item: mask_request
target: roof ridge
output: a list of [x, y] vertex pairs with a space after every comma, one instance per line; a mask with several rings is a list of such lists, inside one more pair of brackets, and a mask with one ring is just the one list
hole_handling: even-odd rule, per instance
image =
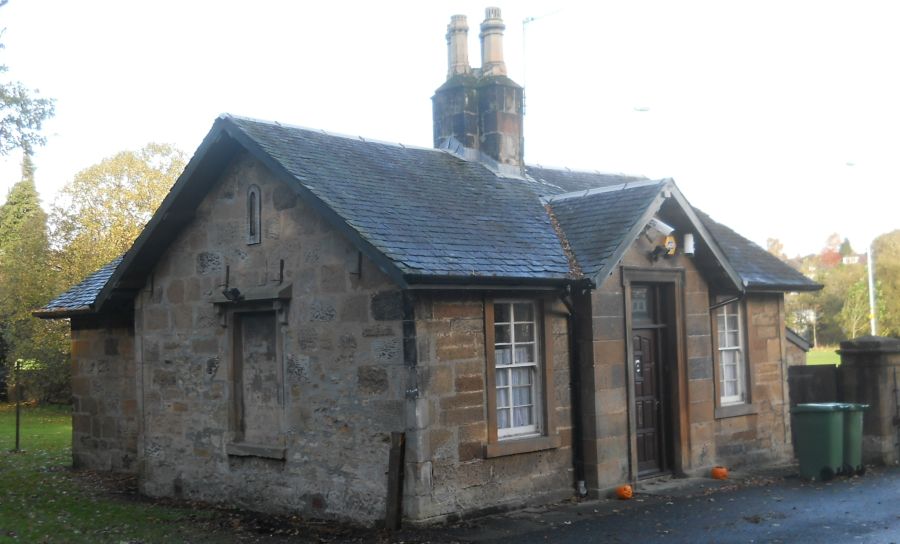
[[[313, 127], [291, 123], [284, 123], [279, 121], [235, 114], [224, 112], [217, 117], [221, 119], [228, 119], [288, 128], [322, 134], [348, 140], [353, 140], [402, 148], [451, 154], [468, 162], [481, 163], [486, 155], [478, 158], [467, 156], [444, 145], [440, 147], [429, 147], [401, 142], [396, 142], [359, 135], [350, 134]], [[506, 178], [527, 179], [529, 175], [526, 169], [533, 168], [578, 174], [604, 175], [631, 178], [636, 181], [626, 183], [635, 183], [652, 179], [645, 177], [647, 176], [608, 171], [575, 169], [564, 166], [550, 166], [538, 164], [525, 164], [525, 175], [515, 175], [501, 169], [499, 163], [494, 169], [488, 163], [487, 169], [493, 172], [497, 177]]]
[[399, 142], [395, 142], [359, 135], [354, 135], [290, 123], [284, 123], [277, 121], [232, 114], [226, 112], [219, 115], [218, 119], [244, 121], [272, 126], [276, 126], [316, 133], [348, 140], [361, 141], [364, 143], [371, 143], [406, 149], [441, 152], [442, 150], [431, 147], [427, 147]]
[[648, 179], [612, 185], [598, 187], [543, 197], [540, 197], [543, 205], [551, 204], [555, 202], [568, 199], [585, 197], [591, 195], [634, 188], [656, 185], [661, 185], [667, 183], [668, 179], [658, 179], [656, 180]]
[[566, 166], [546, 165], [538, 163], [526, 164], [524, 168], [533, 168], [578, 174], [603, 175], [624, 177], [633, 178], [636, 180], [643, 180], [652, 179], [640, 174], [630, 174], [622, 172], [604, 171], [594, 169], [590, 170], [584, 169], [574, 169]]

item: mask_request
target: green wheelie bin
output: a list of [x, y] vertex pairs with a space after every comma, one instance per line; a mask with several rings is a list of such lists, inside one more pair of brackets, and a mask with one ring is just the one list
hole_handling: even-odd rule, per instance
[[843, 461], [842, 472], [847, 475], [862, 474], [865, 472], [865, 467], [862, 461], [862, 447], [863, 413], [870, 406], [866, 404], [844, 403]]
[[845, 405], [840, 403], [812, 403], [795, 405], [791, 410], [795, 417], [796, 448], [801, 478], [813, 480], [830, 480], [843, 468], [844, 460], [843, 454]]

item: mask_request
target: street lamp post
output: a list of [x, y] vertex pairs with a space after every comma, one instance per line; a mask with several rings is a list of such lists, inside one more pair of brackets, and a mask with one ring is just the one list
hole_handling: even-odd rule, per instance
[[[867, 248], [867, 268], [868, 284], [869, 306], [870, 334], [877, 337], [876, 297], [875, 286], [874, 257], [873, 259], [875, 235], [874, 234]], [[855, 161], [847, 161], [845, 165], [852, 168], [856, 166]]]
[[874, 269], [874, 260], [873, 256], [874, 248], [874, 238], [870, 243], [867, 252], [868, 291], [869, 297], [869, 304], [870, 330], [872, 336], [877, 336], [876, 297], [875, 292]]

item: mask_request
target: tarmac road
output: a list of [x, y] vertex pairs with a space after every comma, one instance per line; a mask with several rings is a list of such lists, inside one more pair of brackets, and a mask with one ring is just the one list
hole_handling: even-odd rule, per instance
[[562, 505], [550, 509], [526, 511], [474, 521], [448, 530], [444, 535], [465, 542], [560, 543], [608, 542], [632, 544], [650, 542], [683, 543], [900, 543], [900, 467], [872, 469], [863, 477], [836, 479], [827, 483], [801, 481], [796, 476], [748, 477], [722, 484], [707, 479], [696, 479], [680, 484], [674, 479], [672, 488], [638, 494], [632, 501], [601, 500]]

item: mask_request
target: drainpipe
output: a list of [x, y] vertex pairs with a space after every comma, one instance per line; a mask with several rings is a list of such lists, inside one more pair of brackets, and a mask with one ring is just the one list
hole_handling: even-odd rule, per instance
[[[559, 299], [566, 307], [569, 313], [567, 320], [567, 334], [569, 342], [569, 367], [571, 394], [570, 399], [570, 408], [572, 416], [572, 435], [573, 463], [575, 486], [577, 492], [580, 497], [588, 495], [585, 480], [584, 455], [582, 435], [580, 361], [576, 332], [579, 330], [576, 326], [578, 316], [573, 299], [573, 284], [566, 286], [565, 291], [559, 295]], [[581, 284], [575, 284], [576, 289], [581, 288]]]

